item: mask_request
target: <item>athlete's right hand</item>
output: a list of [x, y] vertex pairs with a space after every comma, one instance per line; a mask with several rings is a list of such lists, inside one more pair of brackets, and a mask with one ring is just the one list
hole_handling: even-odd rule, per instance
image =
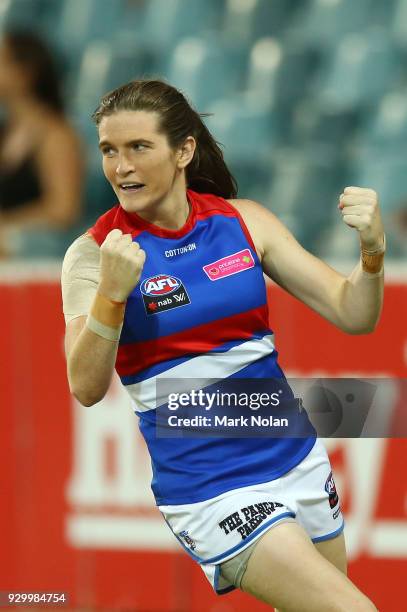
[[138, 282], [144, 265], [146, 255], [137, 242], [133, 242], [131, 234], [123, 234], [121, 230], [117, 229], [112, 229], [106, 237], [100, 248], [100, 279], [98, 289], [99, 292], [112, 300], [122, 302], [126, 300]]

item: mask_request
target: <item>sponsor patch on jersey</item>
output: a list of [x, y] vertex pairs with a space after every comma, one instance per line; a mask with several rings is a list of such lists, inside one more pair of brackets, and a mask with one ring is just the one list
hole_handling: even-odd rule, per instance
[[325, 490], [328, 494], [329, 496], [329, 500], [330, 508], [334, 508], [338, 502], [339, 500], [335, 484], [332, 473], [331, 471], [325, 483]]
[[142, 294], [145, 308], [147, 315], [156, 314], [170, 309], [189, 304], [190, 300], [186, 290], [181, 280], [175, 276], [164, 274], [158, 274], [144, 280], [140, 285], [140, 290]]
[[237, 273], [242, 272], [254, 267], [255, 263], [252, 255], [249, 249], [247, 248], [211, 263], [203, 266], [203, 270], [211, 281], [221, 280], [226, 277]]

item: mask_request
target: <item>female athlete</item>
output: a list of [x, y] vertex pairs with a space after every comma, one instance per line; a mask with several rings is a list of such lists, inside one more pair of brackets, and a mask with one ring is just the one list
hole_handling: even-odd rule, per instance
[[346, 187], [337, 204], [345, 223], [359, 233], [362, 258], [347, 278], [304, 250], [273, 214], [256, 202], [236, 198], [236, 185], [210, 132], [180, 92], [162, 81], [142, 80], [129, 83], [104, 96], [93, 117], [98, 127], [104, 172], [119, 201], [69, 247], [64, 260], [62, 279], [66, 333], [67, 370], [71, 393], [86, 407], [103, 399], [115, 368], [130, 396], [153, 462], [152, 488], [160, 511], [183, 547], [201, 566], [217, 594], [237, 587], [281, 611], [328, 612], [365, 612], [377, 609], [346, 577], [346, 559], [342, 516], [326, 450], [314, 435], [294, 438], [184, 437], [156, 437], [156, 382], [163, 378], [283, 378], [269, 325], [263, 273], [339, 328], [351, 334], [370, 333], [376, 326], [382, 306], [384, 236], [377, 195], [372, 189]]

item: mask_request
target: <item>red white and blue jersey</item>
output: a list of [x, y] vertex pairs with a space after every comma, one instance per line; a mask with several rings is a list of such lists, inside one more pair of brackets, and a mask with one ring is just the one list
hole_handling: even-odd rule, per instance
[[187, 223], [179, 230], [162, 229], [117, 205], [101, 216], [89, 231], [100, 246], [111, 229], [117, 228], [132, 235], [146, 253], [146, 259], [140, 280], [127, 300], [124, 322], [117, 354], [116, 369], [133, 402], [134, 410], [140, 418], [140, 428], [151, 454], [153, 473], [152, 488], [158, 505], [193, 503], [209, 499], [229, 490], [276, 479], [293, 468], [305, 457], [314, 445], [315, 437], [281, 438], [260, 437], [256, 438], [233, 437], [221, 438], [164, 438], [156, 436], [156, 383], [161, 377], [178, 379], [285, 378], [278, 364], [271, 330], [268, 323], [269, 316], [263, 271], [250, 235], [238, 211], [224, 199], [210, 194], [201, 194], [188, 190], [187, 194], [191, 209]]

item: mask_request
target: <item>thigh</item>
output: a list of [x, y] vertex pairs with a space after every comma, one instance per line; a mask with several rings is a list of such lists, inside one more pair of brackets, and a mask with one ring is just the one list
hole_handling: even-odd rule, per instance
[[335, 565], [325, 559], [317, 550], [302, 527], [295, 523], [285, 523], [272, 528], [260, 539], [249, 560], [241, 585], [242, 590], [277, 608], [282, 612], [350, 612], [371, 612], [377, 609], [350, 581]]
[[331, 563], [344, 574], [347, 575], [347, 563], [344, 533], [342, 533], [334, 538], [319, 542], [313, 544], [321, 555]]

